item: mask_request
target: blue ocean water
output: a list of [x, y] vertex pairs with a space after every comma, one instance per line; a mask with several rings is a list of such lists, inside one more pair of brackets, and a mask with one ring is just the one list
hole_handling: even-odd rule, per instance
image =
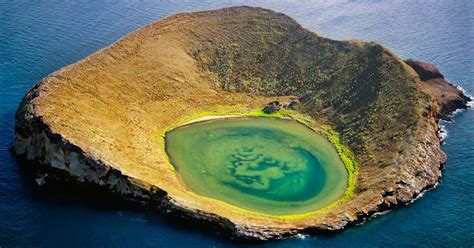
[[[468, 92], [474, 93], [474, 1], [466, 0], [391, 1], [373, 0], [362, 1], [356, 0], [273, 1], [267, 0], [203, 1], [181, 0], [177, 1], [139, 0], [119, 1], [71, 0], [67, 1], [53, 0], [0, 0], [0, 247], [103, 247], [107, 246], [146, 247], [204, 247], [243, 246], [209, 233], [172, 223], [159, 215], [119, 206], [114, 207], [90, 199], [79, 192], [71, 192], [72, 197], [64, 197], [64, 192], [43, 193], [27, 178], [8, 151], [13, 139], [14, 113], [21, 98], [36, 81], [57, 69], [78, 60], [116, 40], [123, 35], [143, 25], [177, 12], [203, 10], [226, 6], [247, 5], [266, 7], [288, 14], [310, 29], [332, 38], [343, 39], [355, 38], [380, 42], [404, 58], [415, 58], [436, 63], [449, 80], [460, 85]], [[474, 127], [474, 111], [466, 111], [456, 115], [454, 124], [447, 124], [448, 137], [443, 148], [448, 157], [441, 184], [411, 205], [377, 218], [362, 226], [353, 228], [333, 236], [310, 237], [253, 245], [267, 247], [291, 247], [340, 246], [369, 247], [392, 246], [472, 247], [474, 243]]]

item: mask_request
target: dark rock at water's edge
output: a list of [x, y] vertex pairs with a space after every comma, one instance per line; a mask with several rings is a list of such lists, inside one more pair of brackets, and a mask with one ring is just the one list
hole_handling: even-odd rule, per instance
[[276, 100], [268, 103], [266, 105], [263, 109], [263, 112], [266, 114], [272, 114], [277, 112], [282, 108], [292, 110], [296, 110], [300, 107], [300, 103], [299, 100], [293, 99], [292, 101], [286, 102], [281, 103], [281, 102]]
[[450, 114], [458, 109], [466, 109], [471, 98], [465, 95], [463, 91], [458, 88], [454, 85], [448, 82], [435, 65], [428, 63], [409, 59], [409, 60], [404, 61], [415, 70], [424, 84], [428, 87], [431, 92], [431, 94], [440, 109], [435, 117], [445, 120], [451, 120]]
[[263, 112], [266, 114], [272, 114], [277, 112], [281, 109], [281, 105], [279, 101], [273, 101], [269, 103], [263, 108]]

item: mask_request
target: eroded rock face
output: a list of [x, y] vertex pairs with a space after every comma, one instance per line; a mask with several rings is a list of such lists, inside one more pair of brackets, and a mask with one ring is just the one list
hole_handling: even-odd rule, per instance
[[[308, 234], [337, 231], [356, 223], [360, 223], [380, 212], [411, 202], [424, 191], [436, 185], [441, 175], [441, 168], [446, 158], [437, 135], [439, 118], [449, 118], [451, 111], [466, 107], [467, 97], [453, 85], [449, 84], [433, 65], [412, 61], [402, 62], [389, 51], [378, 44], [355, 41], [348, 42], [331, 40], [312, 33], [285, 15], [258, 8], [238, 7], [219, 10], [176, 15], [146, 26], [104, 49], [75, 64], [62, 69], [42, 80], [25, 96], [16, 114], [16, 137], [13, 151], [18, 155], [67, 174], [79, 182], [93, 183], [134, 200], [153, 203], [164, 212], [200, 221], [227, 231], [236, 237], [262, 240], [283, 238], [300, 233]], [[288, 220], [242, 212], [189, 193], [176, 175], [170, 169], [162, 152], [164, 148], [156, 139], [159, 133], [181, 117], [194, 111], [213, 111], [212, 106], [243, 105], [250, 109], [261, 108], [276, 97], [294, 96], [302, 102], [271, 104], [269, 110], [287, 106], [315, 119], [315, 124], [322, 123], [333, 126], [341, 135], [341, 141], [352, 149], [360, 166], [355, 196], [324, 214]]]
[[65, 171], [70, 176], [79, 182], [88, 182], [103, 186], [128, 198], [136, 200], [145, 201], [150, 200], [149, 188], [147, 189], [135, 183], [119, 171], [108, 165], [98, 157], [91, 154], [85, 154], [82, 149], [70, 143], [59, 134], [54, 134], [42, 120], [30, 111], [34, 111], [34, 106], [30, 103], [32, 93], [24, 99], [22, 107], [17, 113], [16, 118], [16, 137], [13, 149], [14, 153], [27, 159], [52, 168], [57, 171]]

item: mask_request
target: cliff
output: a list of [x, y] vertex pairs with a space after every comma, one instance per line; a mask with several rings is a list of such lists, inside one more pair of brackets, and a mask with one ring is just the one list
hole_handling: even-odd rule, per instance
[[[39, 82], [25, 96], [16, 115], [16, 136], [14, 152], [40, 165], [64, 172], [79, 181], [98, 184], [132, 199], [157, 202], [165, 212], [181, 214], [216, 224], [238, 237], [265, 240], [305, 233], [335, 231], [366, 220], [375, 214], [410, 202], [425, 190], [435, 185], [441, 176], [441, 168], [446, 158], [440, 147], [437, 119], [447, 117], [455, 109], [465, 107], [468, 97], [445, 81], [437, 69], [430, 65], [412, 61], [405, 62], [379, 44], [359, 41], [338, 41], [325, 38], [305, 29], [288, 16], [260, 8], [236, 7], [217, 10], [175, 15], [153, 23], [129, 34], [112, 45], [50, 75]], [[350, 147], [359, 166], [355, 195], [347, 201], [321, 213], [291, 218], [281, 218], [246, 212], [190, 192], [175, 172], [169, 168], [161, 135], [165, 129], [189, 117], [203, 112], [230, 113], [261, 108], [270, 101], [291, 96], [299, 98], [298, 111], [312, 118], [312, 125], [327, 124], [338, 130], [342, 143]]]

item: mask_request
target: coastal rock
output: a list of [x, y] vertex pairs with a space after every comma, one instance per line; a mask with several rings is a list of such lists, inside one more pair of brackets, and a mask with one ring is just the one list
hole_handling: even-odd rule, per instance
[[429, 94], [434, 98], [437, 117], [446, 120], [451, 120], [450, 114], [458, 109], [466, 109], [471, 98], [465, 95], [463, 91], [447, 81], [444, 76], [438, 69], [437, 67], [432, 64], [414, 60], [406, 60], [405, 62], [413, 68], [417, 73], [429, 92]]
[[439, 78], [444, 79], [444, 75], [442, 75], [437, 67], [432, 64], [420, 61], [410, 59], [403, 61], [412, 67], [417, 73], [422, 81], [426, 81], [431, 79], [435, 79]]
[[[15, 141], [13, 152], [19, 156], [35, 162], [30, 168], [50, 168], [48, 175], [55, 174], [62, 178], [69, 177], [77, 182], [94, 184], [131, 200], [146, 203], [167, 215], [201, 223], [224, 231], [237, 238], [257, 240], [280, 239], [296, 235], [334, 232], [365, 221], [383, 212], [411, 202], [438, 183], [446, 157], [440, 148], [437, 119], [449, 117], [450, 112], [466, 106], [467, 97], [455, 87], [446, 82], [434, 66], [412, 61], [404, 62], [384, 47], [372, 42], [330, 40], [305, 29], [288, 16], [265, 9], [248, 7], [232, 7], [218, 10], [179, 14], [160, 20], [131, 33], [122, 39], [76, 63], [56, 71], [36, 84], [23, 99], [16, 114]], [[351, 197], [319, 213], [296, 218], [283, 218], [245, 211], [190, 192], [167, 160], [164, 143], [160, 138], [165, 131], [197, 113], [219, 113], [261, 109], [266, 103], [289, 96], [299, 98], [301, 103], [286, 106], [308, 117], [308, 126], [331, 125], [339, 134], [340, 142], [351, 149], [358, 166], [355, 191]], [[270, 114], [280, 107], [280, 101], [267, 107]]]

